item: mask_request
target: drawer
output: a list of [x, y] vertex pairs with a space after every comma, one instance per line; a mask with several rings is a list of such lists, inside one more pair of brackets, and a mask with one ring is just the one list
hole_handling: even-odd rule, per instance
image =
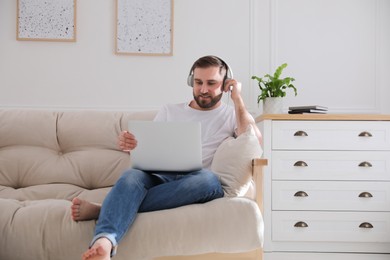
[[359, 180], [390, 181], [390, 151], [325, 151], [273, 151], [271, 160], [272, 180]]
[[390, 182], [354, 182], [332, 181], [272, 181], [272, 210], [332, 210], [355, 211], [386, 211], [390, 212]]
[[300, 211], [272, 211], [272, 241], [279, 241], [304, 242], [349, 242], [380, 243], [390, 243], [390, 213], [378, 212], [322, 212]]
[[368, 122], [364, 121], [276, 121], [272, 121], [272, 149], [291, 150], [390, 150], [390, 123], [373, 121]]

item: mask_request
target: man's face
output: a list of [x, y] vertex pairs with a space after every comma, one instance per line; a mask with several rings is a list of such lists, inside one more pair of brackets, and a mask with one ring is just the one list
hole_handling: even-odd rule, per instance
[[[197, 105], [199, 109], [204, 110], [208, 110], [213, 109], [219, 106], [222, 95], [222, 85], [224, 76], [220, 74], [220, 71], [219, 67], [210, 67], [206, 68], [195, 68], [194, 73], [193, 95]], [[221, 72], [224, 73], [224, 71]]]

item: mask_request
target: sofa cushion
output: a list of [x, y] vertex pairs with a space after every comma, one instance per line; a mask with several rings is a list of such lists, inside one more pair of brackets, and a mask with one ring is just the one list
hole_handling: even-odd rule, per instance
[[101, 202], [103, 196], [86, 195], [91, 191], [112, 186], [123, 172], [130, 164], [130, 156], [117, 149], [117, 137], [120, 132], [127, 129], [127, 123], [130, 119], [139, 120], [152, 120], [156, 112], [152, 111], [128, 113], [95, 111], [76, 111], [56, 112], [36, 110], [0, 110], [0, 197], [21, 200], [48, 199], [53, 198], [70, 200], [74, 197], [81, 195], [85, 198], [93, 198], [93, 202]]
[[2, 233], [0, 240], [0, 259], [11, 259], [15, 260], [30, 259], [55, 259], [59, 260], [64, 259], [80, 259], [81, 254], [88, 246], [91, 238], [95, 223], [94, 221], [86, 221], [81, 224], [70, 220], [70, 202], [65, 200], [46, 200], [22, 201], [0, 198], [0, 209], [7, 209], [0, 212], [0, 229]]
[[262, 154], [262, 149], [251, 125], [249, 125], [248, 130], [236, 138], [228, 138], [219, 146], [214, 156], [211, 168], [220, 178], [226, 196], [242, 196], [246, 195], [252, 185], [252, 158], [260, 158]]
[[[256, 202], [245, 198], [221, 198], [205, 204], [194, 204], [170, 210], [166, 210], [144, 213], [138, 215], [132, 227], [119, 246], [115, 260], [138, 260], [149, 259], [159, 256], [188, 255], [215, 252], [233, 253], [251, 251], [258, 248], [262, 244], [263, 224]], [[0, 259], [22, 260], [27, 259], [53, 259], [60, 260], [79, 259], [88, 246], [93, 235], [95, 221], [85, 221], [75, 222], [71, 220], [70, 211], [71, 202], [64, 200], [56, 200], [52, 199], [35, 201], [22, 201], [0, 198], [0, 229], [2, 233], [0, 240]]]

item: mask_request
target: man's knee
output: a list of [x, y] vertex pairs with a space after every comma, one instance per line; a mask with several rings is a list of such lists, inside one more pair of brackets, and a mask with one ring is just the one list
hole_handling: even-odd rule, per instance
[[118, 183], [122, 183], [124, 185], [131, 187], [135, 185], [136, 185], [139, 187], [144, 188], [145, 185], [147, 185], [148, 179], [149, 176], [144, 172], [140, 170], [131, 168], [124, 172], [118, 181]]
[[222, 197], [224, 193], [222, 187], [220, 180], [218, 176], [212, 172], [208, 170], [202, 169], [196, 176], [198, 177], [197, 184], [198, 185], [200, 185], [207, 190], [212, 191], [214, 191], [217, 197], [220, 196]]

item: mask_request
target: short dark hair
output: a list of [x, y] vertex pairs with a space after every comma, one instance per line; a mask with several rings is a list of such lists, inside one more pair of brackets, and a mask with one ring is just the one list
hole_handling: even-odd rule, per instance
[[191, 71], [194, 71], [195, 68], [203, 68], [214, 67], [218, 67], [220, 68], [220, 72], [221, 76], [223, 74], [223, 70], [227, 71], [228, 70], [228, 66], [223, 60], [216, 56], [210, 55], [202, 57], [195, 61], [191, 69]]

